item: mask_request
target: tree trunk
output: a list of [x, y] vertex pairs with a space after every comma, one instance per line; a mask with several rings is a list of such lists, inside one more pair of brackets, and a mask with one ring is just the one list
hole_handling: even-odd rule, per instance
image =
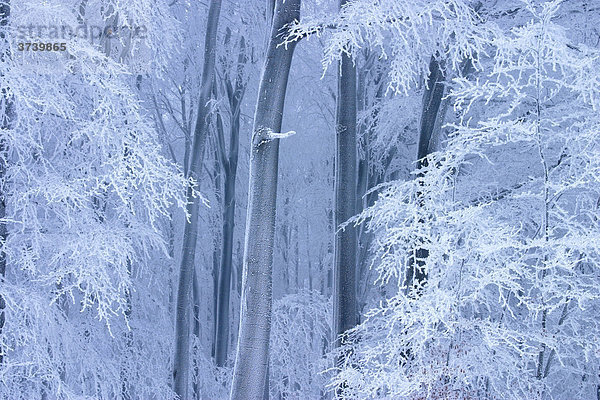
[[[192, 331], [197, 343], [201, 343], [200, 330], [200, 321], [201, 299], [200, 283], [199, 283], [197, 271], [194, 268], [194, 272], [192, 278], [193, 281], [192, 286], [193, 312], [192, 313], [193, 327]], [[198, 383], [200, 374], [201, 373], [197, 363], [193, 363], [194, 380], [192, 386], [194, 399], [200, 399], [200, 391]], [[201, 350], [194, 346], [193, 349], [192, 354], [196, 354]]]
[[225, 155], [222, 123], [219, 128], [221, 155], [221, 161], [225, 174], [223, 205], [223, 239], [221, 259], [218, 282], [215, 334], [215, 361], [218, 366], [225, 366], [227, 359], [229, 339], [230, 317], [229, 318], [233, 247], [235, 220], [235, 187], [237, 174], [240, 120], [241, 102], [244, 91], [242, 69], [247, 60], [245, 53], [245, 41], [243, 36], [240, 41], [240, 55], [238, 59], [238, 71], [235, 82], [235, 89], [228, 80], [226, 84], [230, 107], [230, 131], [229, 154]]
[[[357, 240], [356, 229], [351, 226], [339, 231], [340, 225], [356, 214], [356, 207], [357, 169], [356, 128], [357, 124], [356, 117], [357, 100], [356, 95], [356, 69], [352, 59], [345, 53], [340, 62], [338, 74], [338, 88], [336, 118], [335, 208], [335, 222], [334, 297], [334, 340], [339, 346], [338, 337], [356, 324], [356, 286], [355, 282], [357, 251]], [[341, 8], [349, 0], [340, 0], [339, 4]]]
[[218, 366], [224, 366], [227, 360], [229, 329], [229, 311], [231, 279], [232, 259], [234, 224], [235, 206], [235, 173], [231, 174], [226, 172], [225, 177], [224, 203], [223, 218], [223, 239], [221, 261], [218, 282], [215, 336], [215, 361]]
[[[423, 97], [422, 111], [420, 125], [417, 158], [417, 168], [422, 168], [427, 167], [428, 163], [426, 158], [434, 149], [435, 140], [434, 133], [439, 112], [445, 89], [445, 75], [438, 61], [432, 56], [429, 67], [429, 74]], [[426, 271], [424, 269], [425, 261], [429, 254], [428, 250], [423, 248], [418, 248], [415, 253], [414, 259], [408, 270], [407, 277], [407, 288], [416, 285], [420, 287], [425, 284], [427, 277]], [[423, 202], [423, 194], [420, 189], [417, 195], [417, 202], [420, 207]], [[419, 178], [423, 178], [423, 172], [420, 172]]]
[[436, 59], [432, 56], [429, 67], [429, 75], [427, 81], [427, 86], [424, 92], [420, 125], [419, 136], [417, 160], [418, 160], [418, 167], [426, 166], [427, 162], [424, 158], [433, 151], [433, 144], [435, 139], [433, 135], [445, 88], [445, 76], [440, 65]]
[[[393, 159], [395, 151], [391, 151], [384, 163], [384, 171], [378, 174], [372, 166], [373, 151], [371, 147], [371, 138], [376, 128], [378, 112], [378, 108], [373, 108], [372, 117], [374, 121], [370, 127], [365, 124], [358, 125], [358, 135], [363, 138], [362, 143], [362, 157], [358, 163], [356, 206], [356, 214], [360, 213], [365, 209], [373, 205], [375, 198], [374, 194], [367, 194], [369, 190], [383, 182], [387, 179], [386, 172]], [[368, 275], [371, 271], [369, 267], [369, 249], [374, 235], [362, 223], [357, 229], [357, 273], [356, 277], [357, 289], [357, 324], [360, 324], [361, 314], [366, 305], [370, 287]], [[365, 63], [358, 72], [357, 95], [357, 111], [361, 113], [381, 102], [385, 92], [385, 87], [383, 77], [383, 72], [379, 72], [371, 83], [377, 89], [371, 103], [369, 103], [367, 86], [368, 80], [368, 73], [374, 68], [374, 56], [366, 54]]]
[[[195, 266], [195, 251], [198, 232], [198, 198], [193, 196], [192, 188], [188, 188], [187, 194], [189, 221], [185, 224], [177, 299], [175, 338], [175, 352], [173, 370], [174, 390], [181, 399], [187, 399], [190, 369], [189, 361], [190, 347], [190, 329], [191, 293], [193, 273]], [[205, 49], [203, 71], [196, 124], [194, 134], [194, 140], [188, 175], [198, 182], [201, 174], [208, 127], [207, 120], [209, 109], [208, 103], [210, 99], [214, 73], [217, 29], [221, 6], [221, 0], [211, 0], [209, 8], [207, 29], [205, 39]]]
[[277, 0], [266, 60], [262, 73], [256, 110], [251, 145], [249, 192], [244, 254], [240, 325], [233, 379], [230, 398], [236, 400], [264, 398], [268, 373], [272, 299], [272, 272], [277, 185], [279, 140], [273, 137], [273, 133], [280, 133], [287, 83], [295, 45], [279, 46], [282, 30], [286, 25], [299, 18], [301, 0]]
[[[0, 123], [0, 129], [3, 131], [11, 128], [12, 119], [13, 105], [6, 92], [5, 88], [2, 94], [2, 101], [1, 108], [3, 112]], [[6, 0], [0, 4], [0, 39], [7, 45], [7, 39], [5, 30], [8, 24], [10, 15], [10, 1]], [[7, 147], [5, 142], [1, 139], [0, 144], [0, 182], [3, 182], [2, 187], [7, 188], [4, 182], [6, 174], [6, 167]], [[6, 270], [6, 252], [2, 249], [0, 252], [0, 284], [4, 281]], [[0, 335], [2, 335], [5, 322], [5, 308], [6, 306], [4, 298], [0, 294]], [[2, 222], [0, 225], [0, 245], [5, 246], [8, 234], [6, 223]], [[0, 219], [6, 218], [6, 198], [4, 192], [0, 192]], [[3, 348], [0, 348], [0, 365], [2, 364], [5, 356]], [[0, 56], [0, 61], [3, 62], [10, 55], [3, 52]], [[9, 51], [7, 46], [7, 52]]]
[[[222, 238], [216, 234], [213, 237], [212, 269], [211, 274], [213, 286], [212, 308], [210, 316], [212, 325], [211, 336], [212, 340], [211, 353], [211, 357], [215, 357], [216, 344], [214, 339], [216, 334], [217, 318], [218, 292], [219, 273], [221, 260], [220, 259], [222, 243]], [[223, 192], [221, 181], [221, 171], [216, 163], [213, 174], [211, 176], [215, 193], [215, 201], [222, 204]], [[217, 123], [220, 119], [219, 112], [217, 114]], [[217, 159], [219, 151], [215, 151]]]

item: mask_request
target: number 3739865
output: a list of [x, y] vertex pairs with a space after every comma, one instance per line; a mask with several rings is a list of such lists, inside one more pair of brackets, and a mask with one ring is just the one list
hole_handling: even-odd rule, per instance
[[38, 42], [29, 43], [21, 42], [17, 44], [19, 51], [66, 51], [67, 47], [66, 48], [66, 43], [36, 43]]

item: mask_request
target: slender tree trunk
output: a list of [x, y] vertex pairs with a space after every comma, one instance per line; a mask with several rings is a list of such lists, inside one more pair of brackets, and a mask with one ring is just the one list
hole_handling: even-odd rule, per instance
[[296, 223], [293, 230], [295, 239], [294, 242], [294, 275], [295, 283], [294, 292], [297, 293], [300, 287], [299, 270], [300, 270], [299, 249], [299, 228], [297, 223]]
[[[222, 235], [223, 239], [220, 268], [218, 277], [215, 322], [214, 353], [215, 361], [218, 366], [224, 366], [227, 361], [230, 331], [230, 302], [233, 248], [235, 221], [235, 189], [237, 174], [240, 122], [241, 103], [245, 90], [245, 85], [243, 81], [243, 69], [247, 61], [245, 40], [242, 36], [239, 43], [240, 47], [237, 65], [237, 70], [234, 84], [227, 76], [224, 83], [229, 102], [230, 112], [229, 130], [230, 128], [229, 152], [225, 150], [224, 130], [220, 116], [217, 116], [217, 130], [221, 165], [225, 173], [223, 204], [223, 220]], [[226, 46], [229, 41], [230, 30], [226, 36]]]
[[[369, 188], [368, 186], [369, 182], [370, 158], [370, 142], [372, 129], [365, 123], [357, 125], [358, 136], [362, 138], [361, 151], [362, 156], [358, 160], [356, 207], [356, 213], [361, 212], [365, 207], [366, 200], [364, 197]], [[364, 64], [358, 69], [357, 74], [358, 78], [357, 85], [357, 109], [358, 113], [364, 113], [371, 105], [368, 100], [368, 82], [369, 72], [374, 68], [374, 56], [367, 52], [364, 53]], [[373, 104], [380, 100], [383, 94], [382, 85], [379, 85], [383, 73], [381, 71], [372, 83], [381, 87], [376, 92]], [[378, 111], [373, 109], [373, 119], [376, 119]], [[358, 232], [358, 242], [360, 248], [361, 242], [360, 237], [362, 232]], [[360, 264], [360, 256], [357, 262]]]
[[226, 172], [225, 181], [223, 218], [223, 239], [221, 259], [218, 282], [216, 319], [215, 334], [215, 361], [218, 366], [224, 366], [227, 360], [229, 329], [229, 312], [233, 243], [234, 224], [235, 206], [235, 177]]
[[[340, 62], [338, 76], [338, 88], [336, 118], [336, 141], [335, 200], [335, 229], [339, 229], [335, 232], [334, 287], [334, 338], [336, 342], [340, 335], [356, 325], [356, 283], [357, 237], [355, 228], [351, 226], [339, 231], [340, 225], [356, 214], [357, 167], [356, 130], [357, 125], [356, 114], [357, 103], [356, 70], [352, 59], [345, 53]], [[340, 0], [339, 4], [341, 8], [349, 0]]]
[[[428, 166], [427, 156], [434, 150], [435, 139], [434, 136], [434, 131], [440, 108], [445, 89], [445, 75], [438, 61], [432, 56], [429, 67], [429, 74], [426, 87], [424, 92], [420, 125], [417, 158], [417, 168], [423, 168]], [[419, 287], [425, 284], [427, 277], [426, 271], [424, 269], [425, 261], [429, 254], [428, 250], [423, 248], [418, 248], [415, 253], [413, 262], [408, 270], [407, 279], [408, 287], [415, 285]], [[417, 201], [420, 206], [423, 204], [423, 194], [420, 189], [417, 195]], [[423, 178], [423, 173], [419, 173], [419, 178]]]
[[[447, 78], [443, 68], [436, 59], [432, 56], [429, 67], [429, 74], [423, 98], [422, 111], [419, 134], [417, 161], [417, 168], [422, 168], [427, 166], [428, 162], [426, 158], [431, 153], [440, 149], [442, 145], [442, 128], [449, 104], [448, 100], [443, 101], [446, 88], [446, 82]], [[423, 269], [425, 261], [429, 254], [427, 249], [419, 248], [415, 253], [415, 259], [408, 271], [407, 278], [407, 288], [415, 284], [422, 286], [427, 281], [427, 275]], [[469, 58], [461, 64], [460, 71], [460, 75], [464, 77], [468, 76], [472, 68], [472, 64]], [[422, 205], [424, 193], [420, 190], [417, 194], [418, 205]], [[477, 11], [481, 5], [480, 3], [475, 9]], [[418, 177], [423, 178], [423, 172]]]
[[424, 92], [420, 125], [419, 134], [418, 151], [417, 158], [419, 167], [428, 165], [425, 157], [432, 152], [434, 140], [433, 134], [445, 89], [445, 75], [440, 65], [436, 59], [432, 56], [429, 67], [429, 75], [427, 81], [427, 86]]
[[[192, 287], [193, 309], [192, 315], [193, 321], [193, 334], [196, 338], [197, 343], [200, 343], [200, 319], [201, 299], [200, 286], [197, 272], [194, 270]], [[192, 386], [194, 399], [200, 399], [200, 392], [198, 383], [198, 379], [201, 372], [197, 363], [193, 363], [193, 368], [194, 378]], [[200, 350], [194, 346], [192, 354], [197, 354]]]
[[[189, 383], [190, 365], [190, 329], [191, 293], [193, 273], [195, 266], [195, 251], [198, 232], [198, 198], [193, 196], [192, 188], [189, 188], [187, 194], [189, 221], [185, 224], [177, 299], [175, 336], [175, 352], [173, 370], [174, 390], [181, 399], [188, 399], [187, 392]], [[211, 0], [209, 8], [207, 29], [205, 39], [205, 49], [203, 71], [196, 124], [194, 134], [194, 140], [188, 175], [198, 181], [200, 179], [208, 128], [207, 118], [209, 114], [209, 103], [214, 77], [217, 29], [221, 6], [221, 0]]]
[[277, 0], [266, 60], [262, 73], [255, 116], [251, 147], [249, 192], [244, 254], [240, 325], [233, 379], [230, 397], [232, 400], [261, 399], [265, 397], [268, 372], [272, 298], [272, 270], [276, 204], [279, 140], [272, 134], [280, 132], [287, 84], [295, 44], [280, 46], [282, 30], [287, 24], [299, 19], [300, 11], [300, 0]]
[[[329, 257], [334, 258], [335, 227], [334, 226], [334, 213], [332, 208], [329, 208], [327, 215], [328, 227], [328, 231], [334, 233], [334, 238], [333, 242], [329, 240], [327, 247], [327, 255], [329, 261]], [[333, 272], [332, 263], [327, 262], [327, 267], [325, 281], [326, 279], [326, 290], [324, 293], [326, 297], [330, 297], [334, 295], [333, 288]], [[335, 162], [333, 162], [334, 169], [333, 170], [333, 174], [335, 177]], [[333, 187], [335, 190], [335, 183]]]
[[[133, 335], [133, 331], [127, 326], [124, 333], [124, 339], [126, 347], [124, 357], [122, 356], [125, 362], [121, 366], [121, 395], [123, 400], [129, 400], [133, 398], [134, 387], [128, 379], [131, 372], [128, 367], [127, 358], [131, 359], [133, 356], [133, 344], [134, 340]], [[132, 307], [132, 295], [129, 290], [126, 294], [127, 307], [124, 314], [127, 321], [131, 321]], [[131, 278], [132, 272], [132, 265], [130, 260], [127, 263], [128, 274]]]
[[[122, 357], [124, 361], [121, 367], [121, 396], [123, 400], [129, 400], [135, 397], [135, 385], [131, 382], [128, 379], [132, 372], [127, 361], [133, 358], [134, 333], [133, 333], [128, 324], [124, 333], [125, 351]], [[133, 302], [131, 289], [126, 292], [126, 301], [127, 307], [125, 310], [124, 315], [127, 321], [131, 321], [131, 317], [133, 310]], [[130, 278], [133, 276], [133, 267], [132, 260], [127, 260], [127, 271]], [[142, 80], [141, 74], [136, 77], [136, 89], [140, 92]], [[127, 145], [124, 149], [124, 155], [126, 159], [132, 152]], [[132, 170], [128, 169], [128, 174], [133, 174]], [[128, 222], [125, 227], [129, 227]], [[106, 201], [103, 206], [106, 207]], [[104, 216], [102, 216], [102, 220], [104, 220]]]
[[[220, 257], [223, 238], [216, 234], [213, 237], [212, 269], [211, 274], [213, 286], [212, 308], [210, 316], [212, 325], [211, 338], [212, 338], [211, 355], [214, 359], [215, 356], [216, 344], [214, 339], [216, 334], [217, 320], [218, 291], [219, 281]], [[223, 191], [221, 181], [221, 170], [215, 164], [214, 172], [211, 176], [214, 188], [216, 203], [222, 203], [223, 195]], [[217, 112], [217, 122], [220, 121], [220, 117]], [[216, 153], [220, 153], [217, 150]]]
[[[5, 90], [2, 94], [2, 102], [1, 104], [3, 113], [1, 117], [0, 128], [2, 131], [10, 129], [12, 121], [13, 105]], [[0, 225], [0, 246], [3, 246], [0, 250], [0, 283], [3, 283], [6, 272], [6, 251], [2, 248], [5, 246], [8, 235], [6, 223], [2, 222]], [[10, 15], [10, 0], [5, 0], [0, 6], [0, 39], [4, 44], [8, 45], [5, 30], [8, 24]], [[6, 168], [7, 146], [4, 140], [0, 140], [0, 182], [4, 182], [6, 174]], [[5, 308], [6, 306], [4, 298], [0, 295], [0, 335], [2, 335], [5, 323]], [[4, 219], [6, 215], [6, 197], [4, 192], [0, 192], [0, 219]], [[4, 349], [0, 347], [0, 365], [2, 364], [5, 356]], [[0, 56], [0, 61], [4, 62], [10, 55], [3, 52]], [[1, 187], [6, 188], [5, 182]]]
[[266, 10], [266, 18], [269, 28], [273, 22], [273, 18], [275, 10], [275, 0], [266, 0], [267, 5]]
[[[223, 201], [223, 240], [221, 260], [218, 283], [217, 305], [215, 335], [215, 361], [218, 366], [225, 366], [227, 359], [229, 339], [230, 316], [229, 318], [233, 247], [235, 220], [235, 187], [237, 174], [241, 101], [244, 91], [243, 87], [241, 69], [236, 78], [235, 91], [228, 85], [229, 100], [231, 110], [229, 152], [226, 160], [224, 153], [222, 162], [225, 172], [224, 194]], [[243, 37], [241, 42], [240, 58], [238, 64], [238, 69], [246, 62]], [[221, 147], [224, 151], [224, 142]]]
[[[443, 98], [445, 94], [447, 77], [443, 68], [436, 59], [432, 56], [429, 67], [429, 74], [423, 98], [422, 111], [420, 126], [417, 159], [417, 167], [422, 168], [428, 166], [427, 156], [433, 152], [441, 149], [443, 140], [442, 133], [442, 128], [449, 104], [448, 100], [444, 101]], [[415, 284], [422, 286], [427, 281], [427, 275], [423, 269], [425, 261], [429, 254], [428, 250], [420, 248], [416, 252], [414, 261], [408, 271], [407, 278], [407, 288]], [[459, 72], [461, 76], [466, 77], [469, 75], [473, 67], [470, 59], [467, 59], [462, 62]], [[423, 194], [420, 190], [417, 194], [417, 200], [419, 205], [423, 204]], [[480, 2], [475, 8], [476, 12], [481, 5]], [[419, 178], [423, 178], [423, 173], [420, 173]]]

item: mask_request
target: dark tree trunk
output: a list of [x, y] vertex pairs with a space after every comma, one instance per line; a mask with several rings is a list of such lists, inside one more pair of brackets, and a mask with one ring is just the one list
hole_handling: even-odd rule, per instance
[[279, 141], [273, 134], [280, 133], [284, 106], [287, 83], [295, 45], [280, 46], [282, 30], [287, 24], [299, 19], [300, 11], [300, 0], [277, 0], [266, 59], [262, 72], [251, 144], [249, 194], [247, 212], [239, 334], [231, 392], [230, 396], [231, 400], [260, 399], [265, 397], [268, 372], [272, 298], [272, 272], [276, 206]]
[[[334, 341], [342, 334], [356, 325], [356, 282], [357, 238], [356, 229], [351, 225], [339, 231], [339, 226], [356, 214], [357, 165], [356, 110], [357, 106], [356, 89], [356, 69], [352, 59], [344, 53], [340, 62], [338, 74], [338, 86], [336, 120], [335, 204], [335, 222], [334, 295]], [[340, 0], [340, 7], [345, 4], [348, 0]]]
[[[191, 187], [187, 194], [189, 221], [185, 224], [183, 242], [182, 255], [177, 298], [175, 340], [175, 352], [173, 370], [174, 390], [181, 399], [187, 399], [190, 369], [190, 323], [192, 282], [195, 265], [195, 252], [198, 233], [198, 224], [199, 202], [198, 198], [193, 196]], [[205, 39], [205, 49], [203, 71], [196, 124], [194, 134], [194, 139], [188, 175], [198, 181], [200, 180], [208, 128], [207, 118], [209, 114], [209, 103], [215, 73], [216, 39], [218, 23], [221, 7], [221, 0], [211, 0], [209, 8], [207, 29]]]
[[[422, 111], [420, 124], [417, 157], [417, 169], [426, 168], [428, 165], [427, 156], [434, 151], [434, 145], [436, 141], [434, 135], [434, 131], [437, 125], [437, 121], [445, 89], [445, 75], [443, 69], [433, 55], [429, 67], [429, 75], [427, 80], [423, 98]], [[407, 281], [409, 287], [415, 285], [419, 288], [423, 286], [427, 279], [427, 275], [424, 269], [425, 261], [429, 254], [428, 249], [420, 248], [415, 251], [414, 259], [408, 271]], [[417, 201], [419, 206], [423, 206], [423, 200], [424, 194], [420, 189], [417, 195]], [[422, 172], [417, 176], [422, 180], [424, 172]]]
[[[200, 333], [200, 313], [202, 300], [201, 297], [200, 284], [197, 271], [193, 275], [192, 297], [193, 299], [193, 311], [192, 315], [193, 321], [193, 334], [199, 344], [201, 340]], [[192, 385], [193, 394], [195, 399], [200, 399], [201, 397], [200, 389], [198, 383], [199, 377], [201, 373], [200, 369], [197, 363], [194, 363], [193, 367], [194, 377], [194, 381]], [[196, 347], [193, 347], [193, 355], [202, 350]]]
[[223, 232], [221, 261], [218, 279], [217, 296], [217, 302], [215, 322], [215, 361], [218, 366], [224, 366], [227, 360], [229, 329], [229, 310], [231, 281], [232, 259], [235, 206], [235, 173], [230, 174], [226, 172], [225, 177], [223, 220]]
[[237, 174], [241, 102], [245, 89], [242, 70], [247, 60], [245, 52], [245, 41], [243, 36], [240, 41], [240, 54], [238, 58], [238, 69], [234, 86], [228, 79], [225, 83], [230, 109], [230, 129], [229, 152], [225, 155], [225, 148], [223, 127], [219, 116], [218, 125], [219, 145], [221, 157], [221, 163], [225, 173], [223, 204], [223, 242], [217, 292], [217, 304], [215, 332], [215, 361], [218, 366], [224, 366], [227, 360], [229, 339], [230, 317], [230, 300], [235, 214], [235, 187]]
[[434, 139], [433, 134], [445, 89], [445, 75], [438, 61], [432, 56], [429, 67], [429, 74], [423, 97], [422, 111], [420, 125], [417, 157], [418, 167], [427, 165], [426, 157], [433, 151], [433, 147]]

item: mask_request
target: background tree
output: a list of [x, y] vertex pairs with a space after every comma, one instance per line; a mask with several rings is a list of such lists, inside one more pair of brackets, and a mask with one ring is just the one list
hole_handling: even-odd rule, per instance
[[[240, 117], [242, 101], [246, 87], [244, 68], [248, 62], [245, 36], [241, 36], [238, 41], [239, 53], [234, 69], [235, 77], [230, 79], [230, 72], [226, 70], [223, 78], [223, 84], [229, 107], [229, 148], [227, 152], [223, 122], [219, 113], [216, 117], [219, 161], [224, 171], [223, 218], [223, 241], [220, 266], [218, 278], [217, 302], [215, 324], [215, 361], [218, 366], [224, 366], [227, 360], [229, 337], [229, 329], [231, 322], [229, 317], [233, 248], [235, 220], [235, 193], [238, 161], [240, 126]], [[230, 30], [226, 42], [230, 40]]]
[[[199, 199], [191, 188], [187, 191], [187, 211], [189, 219], [186, 224], [184, 230], [181, 265], [177, 295], [177, 312], [175, 332], [175, 351], [173, 371], [174, 385], [175, 392], [182, 398], [186, 398], [189, 384], [190, 332], [192, 289], [194, 276], [196, 244], [198, 233], [198, 212]], [[188, 172], [188, 176], [196, 181], [200, 179], [204, 156], [206, 139], [208, 135], [209, 101], [211, 99], [212, 87], [214, 81], [215, 69], [217, 30], [221, 7], [221, 0], [211, 0], [209, 9], [204, 51], [205, 52], [199, 100]]]

